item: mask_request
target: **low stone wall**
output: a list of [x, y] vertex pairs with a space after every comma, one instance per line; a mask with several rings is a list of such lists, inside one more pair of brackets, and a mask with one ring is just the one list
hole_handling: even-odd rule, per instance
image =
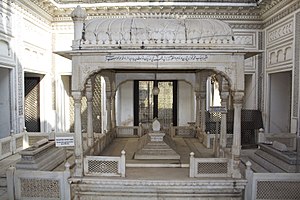
[[72, 191], [74, 191], [75, 199], [86, 200], [91, 199], [118, 200], [155, 200], [159, 199], [170, 200], [203, 199], [208, 200], [242, 200], [244, 188], [246, 184], [246, 180], [236, 179], [196, 179], [194, 178], [182, 180], [183, 179], [177, 180], [176, 179], [170, 180], [155, 180], [140, 178], [142, 179], [130, 179], [118, 178], [110, 179], [102, 178], [96, 179], [93, 177], [85, 177], [80, 179], [70, 178]]
[[254, 173], [251, 169], [251, 164], [248, 160], [247, 165], [246, 173], [247, 183], [245, 193], [245, 199], [250, 200], [261, 200], [266, 199], [271, 200], [275, 200], [279, 199], [283, 200], [296, 199], [300, 199], [300, 173]]

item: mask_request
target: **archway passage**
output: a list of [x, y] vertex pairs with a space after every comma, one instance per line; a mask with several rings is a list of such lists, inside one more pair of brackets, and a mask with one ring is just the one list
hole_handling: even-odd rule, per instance
[[[157, 81], [158, 80], [150, 81], [143, 81], [135, 80], [134, 83], [134, 125], [137, 126], [141, 123], [147, 126], [151, 125], [154, 118], [157, 118], [160, 122], [162, 126], [169, 126], [171, 122], [175, 127], [177, 124], [177, 81], [173, 80], [174, 81], [161, 81], [163, 80]], [[159, 93], [156, 95], [153, 94], [153, 90], [154, 86], [159, 88]]]

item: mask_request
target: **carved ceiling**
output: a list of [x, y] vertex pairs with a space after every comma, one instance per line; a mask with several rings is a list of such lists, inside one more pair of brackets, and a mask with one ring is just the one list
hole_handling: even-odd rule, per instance
[[140, 1], [132, 0], [19, 0], [25, 4], [28, 4], [28, 1], [39, 7], [51, 16], [57, 21], [65, 20], [69, 19], [70, 14], [77, 5], [81, 5], [81, 7], [86, 9], [88, 16], [116, 16], [151, 17], [178, 18], [210, 18], [230, 20], [239, 20], [262, 21], [264, 17], [268, 17], [268, 12], [271, 10], [276, 10], [283, 7], [290, 2], [294, 2], [294, 0], [202, 0], [198, 1], [188, 0], [175, 0], [169, 1], [153, 0], [149, 1], [143, 0]]

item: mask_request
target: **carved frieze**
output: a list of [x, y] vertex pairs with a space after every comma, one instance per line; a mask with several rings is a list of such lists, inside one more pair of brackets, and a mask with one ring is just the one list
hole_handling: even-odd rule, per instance
[[247, 49], [257, 49], [257, 37], [256, 32], [234, 32], [234, 35], [235, 45], [243, 47]]
[[222, 21], [213, 19], [160, 19], [162, 18], [154, 19], [129, 18], [113, 19], [107, 18], [103, 19], [99, 18], [95, 18], [86, 22], [84, 30], [74, 30], [80, 32], [84, 31], [83, 43], [80, 48], [82, 49], [89, 48], [93, 48], [93, 46], [105, 46], [110, 47], [115, 46], [119, 46], [119, 47], [136, 45], [142, 48], [155, 45], [156, 46], [160, 46], [169, 47], [181, 45], [182, 46], [209, 46], [213, 47], [217, 46], [221, 46], [234, 43], [232, 37], [233, 37], [233, 33], [229, 25]]
[[279, 41], [277, 40], [282, 40], [283, 38], [292, 37], [294, 29], [293, 22], [292, 20], [289, 21], [276, 27], [272, 29], [267, 31], [267, 45], [271, 45], [273, 43]]

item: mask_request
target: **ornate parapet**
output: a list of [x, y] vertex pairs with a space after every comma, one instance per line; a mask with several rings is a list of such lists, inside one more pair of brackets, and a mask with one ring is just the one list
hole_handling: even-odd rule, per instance
[[211, 19], [162, 19], [140, 18], [122, 18], [116, 19], [104, 18], [96, 18], [86, 22], [82, 30], [84, 34], [84, 38], [75, 37], [74, 43], [80, 43], [80, 48], [83, 49], [108, 48], [140, 48], [145, 49], [153, 47], [161, 47], [159, 48], [174, 47], [186, 48], [195, 47], [208, 47], [212, 48], [225, 47], [232, 47], [235, 43], [233, 37], [233, 32], [229, 25], [219, 20]]

